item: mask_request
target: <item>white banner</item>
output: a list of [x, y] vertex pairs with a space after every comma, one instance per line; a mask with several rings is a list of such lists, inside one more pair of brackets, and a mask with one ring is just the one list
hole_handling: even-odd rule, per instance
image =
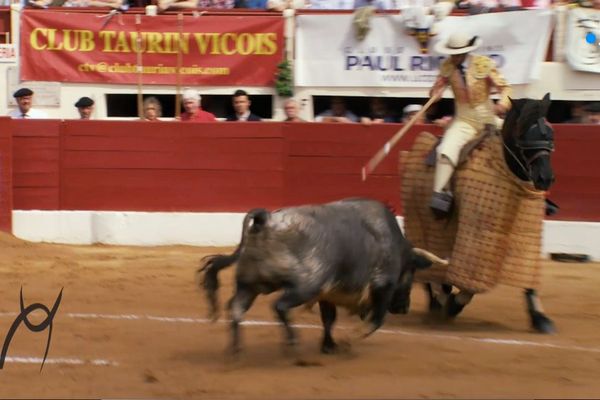
[[544, 10], [502, 12], [460, 17], [447, 17], [436, 24], [437, 34], [430, 39], [428, 54], [423, 54], [415, 37], [408, 34], [400, 15], [379, 15], [372, 17], [370, 23], [371, 29], [362, 43], [356, 39], [352, 15], [301, 15], [297, 17], [296, 49], [297, 53], [295, 73], [297, 86], [392, 87], [430, 87], [437, 76], [439, 66], [445, 57], [434, 52], [433, 47], [438, 40], [444, 41], [453, 31], [462, 30], [482, 38], [484, 43], [475, 53], [487, 55], [493, 58], [510, 84], [525, 84], [538, 77], [539, 69], [546, 56], [553, 19], [552, 11]]
[[568, 63], [574, 70], [590, 72], [600, 73], [600, 10], [592, 9], [576, 8], [569, 11], [567, 21], [565, 46], [566, 52], [566, 56]]

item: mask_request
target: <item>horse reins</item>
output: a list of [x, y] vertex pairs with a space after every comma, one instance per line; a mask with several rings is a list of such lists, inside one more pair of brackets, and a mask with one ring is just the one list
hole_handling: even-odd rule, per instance
[[[551, 127], [547, 125], [545, 120], [543, 117], [538, 119], [536, 123], [531, 126], [523, 136], [525, 138], [528, 136], [541, 134], [542, 139], [540, 140], [527, 141], [520, 138], [516, 140], [515, 144], [522, 158], [525, 162], [527, 166], [523, 165], [520, 158], [516, 156], [512, 150], [505, 144], [503, 145], [521, 167], [527, 176], [531, 178], [531, 173], [530, 166], [535, 160], [543, 156], [549, 156], [554, 150], [553, 135], [553, 131]], [[537, 150], [531, 157], [527, 157], [525, 152], [529, 150]]]

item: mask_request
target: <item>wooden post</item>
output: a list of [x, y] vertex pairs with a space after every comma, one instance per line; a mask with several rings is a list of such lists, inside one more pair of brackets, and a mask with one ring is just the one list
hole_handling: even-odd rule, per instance
[[181, 108], [181, 98], [180, 94], [181, 86], [181, 76], [182, 58], [181, 43], [183, 35], [183, 13], [178, 13], [178, 37], [177, 56], [176, 79], [176, 91], [175, 114], [175, 118], [178, 119], [180, 118]]

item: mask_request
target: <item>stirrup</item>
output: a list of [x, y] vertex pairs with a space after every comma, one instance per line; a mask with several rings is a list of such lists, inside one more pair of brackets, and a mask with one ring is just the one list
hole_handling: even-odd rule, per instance
[[442, 219], [448, 217], [452, 209], [453, 203], [453, 194], [446, 192], [434, 192], [431, 199], [430, 203], [430, 207], [437, 219]]

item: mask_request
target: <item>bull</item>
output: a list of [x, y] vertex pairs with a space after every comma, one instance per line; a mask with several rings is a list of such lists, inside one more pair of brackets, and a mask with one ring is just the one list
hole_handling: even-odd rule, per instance
[[240, 322], [259, 294], [268, 294], [279, 290], [283, 292], [272, 305], [276, 315], [283, 326], [286, 344], [293, 348], [298, 339], [290, 323], [289, 312], [293, 307], [318, 302], [324, 331], [320, 352], [327, 354], [336, 352], [337, 346], [331, 333], [337, 314], [337, 306], [345, 307], [353, 313], [360, 314], [365, 323], [360, 336], [365, 338], [381, 327], [393, 297], [408, 298], [415, 270], [428, 267], [434, 262], [445, 263], [426, 251], [414, 248], [404, 237], [393, 213], [381, 202], [365, 199], [346, 199], [325, 204], [285, 208], [272, 212], [262, 209], [251, 210], [243, 220], [241, 241], [233, 253], [207, 256], [198, 272], [208, 300], [212, 317], [216, 320], [218, 312], [217, 296], [219, 271], [237, 262], [235, 277], [235, 292], [229, 303], [232, 339], [230, 350], [235, 354], [240, 351]]

